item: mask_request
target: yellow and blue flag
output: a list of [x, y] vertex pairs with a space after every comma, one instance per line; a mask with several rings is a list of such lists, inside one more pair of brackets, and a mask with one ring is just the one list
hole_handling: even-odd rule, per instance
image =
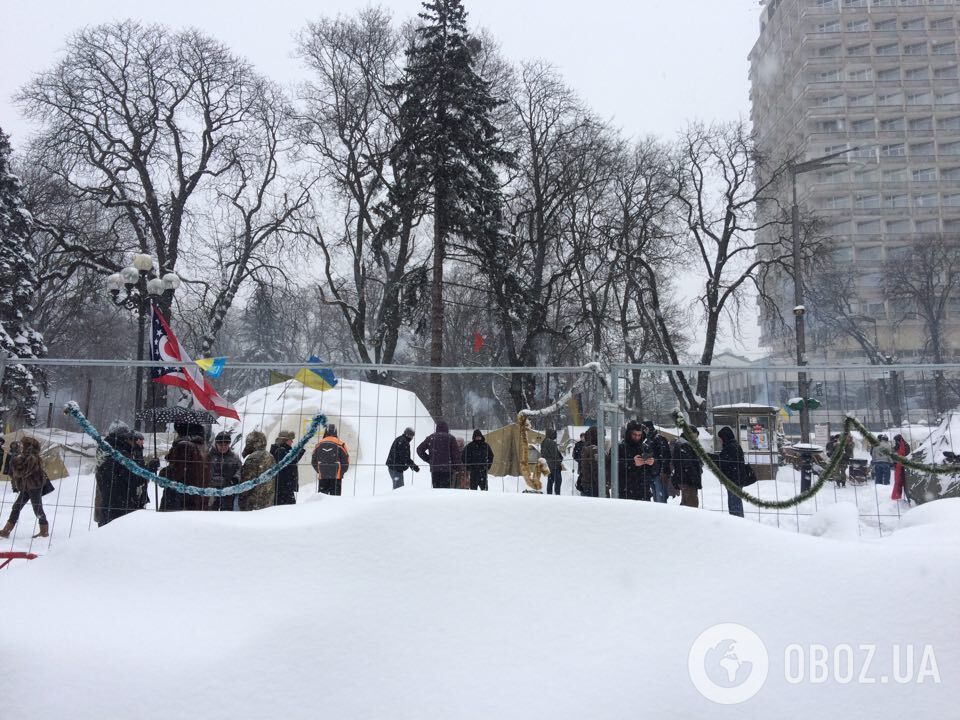
[[323, 363], [317, 356], [310, 356], [308, 361], [311, 366], [300, 369], [293, 377], [298, 381], [308, 387], [322, 391], [330, 390], [337, 385], [338, 379], [330, 368], [314, 367]]
[[219, 378], [222, 373], [226, 363], [226, 357], [217, 357], [215, 358], [210, 358], [198, 359], [194, 361], [196, 365], [200, 367], [204, 371], [206, 375], [212, 378]]

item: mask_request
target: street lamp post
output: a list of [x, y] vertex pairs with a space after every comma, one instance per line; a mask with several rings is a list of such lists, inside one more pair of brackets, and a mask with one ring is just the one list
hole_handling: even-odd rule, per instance
[[[792, 186], [792, 200], [791, 217], [794, 294], [795, 337], [796, 343], [796, 363], [801, 368], [806, 365], [805, 332], [805, 317], [804, 292], [802, 274], [802, 256], [800, 242], [800, 231], [799, 208], [797, 196], [797, 175], [844, 163], [834, 163], [828, 162], [859, 148], [850, 148], [806, 161], [788, 164], [788, 169], [790, 173]], [[809, 394], [809, 380], [806, 372], [801, 369], [798, 373], [798, 393], [802, 401], [800, 411], [801, 443], [809, 443], [810, 433], [810, 420], [808, 402]]]
[[[151, 311], [153, 301], [167, 294], [171, 296], [180, 286], [181, 280], [174, 272], [168, 272], [161, 275], [154, 271], [153, 257], [146, 254], [138, 254], [133, 257], [131, 265], [109, 276], [106, 281], [106, 286], [114, 305], [136, 312], [138, 323], [137, 350], [137, 361], [144, 360], [144, 343], [147, 317]], [[143, 405], [143, 367], [138, 363], [135, 372], [135, 394], [134, 427], [138, 432], [141, 428], [141, 421], [138, 415]]]

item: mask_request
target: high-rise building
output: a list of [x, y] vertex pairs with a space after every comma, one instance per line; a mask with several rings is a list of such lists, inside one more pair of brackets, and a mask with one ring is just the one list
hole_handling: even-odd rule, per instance
[[[886, 350], [905, 360], [923, 356], [926, 339], [922, 320], [904, 317], [903, 307], [893, 307], [883, 289], [890, 263], [925, 238], [960, 236], [960, 76], [958, 72], [958, 0], [766, 0], [762, 5], [759, 37], [750, 54], [752, 121], [759, 148], [768, 152], [794, 155], [800, 162], [851, 148], [846, 163], [796, 175], [799, 205], [820, 217], [836, 263], [849, 266], [857, 284], [854, 311]], [[793, 331], [762, 312], [762, 343], [786, 358], [793, 352]], [[812, 347], [809, 355], [832, 358], [858, 354], [855, 344], [841, 340], [829, 347]], [[958, 291], [946, 310], [953, 337], [960, 328], [960, 295]], [[784, 273], [778, 289], [782, 308], [793, 308], [791, 278]], [[952, 358], [960, 346], [960, 338], [946, 353]]]

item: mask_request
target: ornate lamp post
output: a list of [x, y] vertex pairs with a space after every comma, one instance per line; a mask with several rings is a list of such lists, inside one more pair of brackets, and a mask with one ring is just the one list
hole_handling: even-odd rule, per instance
[[[168, 294], [171, 297], [181, 284], [180, 278], [173, 272], [168, 272], [161, 275], [155, 269], [153, 258], [146, 254], [135, 254], [130, 265], [106, 278], [106, 288], [115, 305], [136, 312], [138, 321], [137, 360], [141, 362], [144, 358], [144, 346], [146, 318], [151, 312], [153, 301]], [[136, 368], [135, 405], [134, 414], [136, 431], [141, 429], [141, 421], [137, 416], [143, 405], [143, 368], [139, 363]]]

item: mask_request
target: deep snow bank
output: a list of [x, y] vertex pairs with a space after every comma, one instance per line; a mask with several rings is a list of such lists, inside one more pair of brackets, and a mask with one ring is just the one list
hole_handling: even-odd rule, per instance
[[[960, 586], [960, 501], [943, 501], [911, 511], [909, 526], [881, 541], [845, 542], [786, 533], [725, 515], [672, 506], [544, 496], [443, 491], [420, 492], [407, 488], [390, 496], [359, 499], [319, 497], [305, 504], [250, 513], [137, 513], [68, 543], [39, 560], [0, 575], [0, 693], [4, 720], [135, 718], [486, 718], [951, 717], [960, 698], [960, 639], [956, 632]], [[893, 643], [932, 644], [941, 684], [788, 683], [784, 678], [784, 651], [790, 644], [876, 644], [871, 674], [881, 676]], [[769, 676], [757, 695], [742, 705], [720, 706], [699, 695], [688, 676], [690, 644], [707, 628], [718, 623], [741, 623], [760, 636], [769, 654]]]

